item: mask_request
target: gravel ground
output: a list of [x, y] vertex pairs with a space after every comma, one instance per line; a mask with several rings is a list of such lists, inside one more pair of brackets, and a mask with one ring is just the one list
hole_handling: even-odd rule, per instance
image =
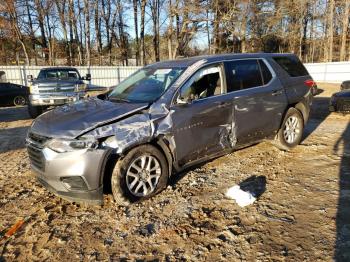
[[[267, 142], [237, 151], [179, 175], [174, 179], [165, 191], [148, 201], [125, 208], [114, 205], [111, 195], [106, 195], [104, 207], [84, 206], [62, 200], [50, 193], [37, 183], [30, 170], [28, 157], [24, 145], [25, 134], [31, 123], [25, 108], [0, 108], [0, 231], [9, 227], [21, 218], [30, 217], [23, 227], [9, 240], [0, 239], [0, 261], [41, 261], [45, 260], [74, 261], [100, 260], [143, 261], [194, 261], [232, 261], [249, 260], [264, 261], [305, 260], [309, 261], [350, 260], [350, 133], [349, 116], [328, 112], [329, 95], [339, 89], [337, 85], [320, 84], [326, 91], [315, 98], [311, 119], [306, 127], [305, 138], [301, 144], [289, 153], [280, 151]], [[266, 190], [253, 205], [241, 208], [232, 200], [226, 198], [225, 193], [228, 188], [253, 176], [263, 176], [266, 180]]]

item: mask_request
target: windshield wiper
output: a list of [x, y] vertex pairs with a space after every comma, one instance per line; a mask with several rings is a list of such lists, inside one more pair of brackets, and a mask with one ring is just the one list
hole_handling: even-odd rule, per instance
[[126, 99], [121, 98], [109, 97], [108, 100], [118, 102], [130, 103], [130, 101]]

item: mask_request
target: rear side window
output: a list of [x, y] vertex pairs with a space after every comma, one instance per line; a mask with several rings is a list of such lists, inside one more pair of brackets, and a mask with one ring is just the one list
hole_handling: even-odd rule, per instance
[[226, 74], [228, 79], [227, 92], [229, 92], [246, 89], [261, 86], [263, 85], [263, 81], [258, 60], [252, 59], [248, 60], [239, 60], [226, 62], [225, 66], [226, 68]]
[[305, 76], [309, 74], [304, 66], [297, 57], [293, 56], [285, 56], [281, 57], [272, 57], [291, 77]]

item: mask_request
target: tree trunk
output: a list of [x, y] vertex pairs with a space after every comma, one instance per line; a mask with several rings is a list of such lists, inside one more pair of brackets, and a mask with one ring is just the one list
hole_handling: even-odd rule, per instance
[[214, 34], [214, 51], [213, 49], [214, 54], [217, 54], [219, 51], [220, 40], [219, 37], [219, 6], [218, 0], [215, 0], [215, 4], [214, 9], [215, 13], [214, 20], [214, 30], [213, 28]]
[[146, 65], [145, 48], [144, 30], [145, 28], [145, 14], [146, 0], [141, 0], [141, 27], [140, 32], [141, 50], [141, 61], [142, 65]]
[[140, 56], [139, 44], [138, 29], [138, 13], [137, 15], [138, 9], [138, 0], [133, 0], [133, 6], [134, 16], [135, 34], [135, 49], [136, 66], [140, 65], [139, 64]]
[[99, 58], [99, 65], [102, 65], [102, 48], [101, 29], [101, 21], [99, 9], [99, 0], [95, 0], [94, 7], [94, 21], [95, 27], [96, 43], [96, 47]]
[[74, 40], [73, 17], [74, 7], [73, 0], [68, 0], [68, 9], [69, 33], [70, 38], [69, 41], [69, 51], [71, 59], [72, 66], [73, 65], [75, 65], [75, 54], [73, 44], [74, 44]]
[[328, 53], [329, 53], [328, 57], [328, 61], [332, 62], [333, 58], [333, 36], [334, 18], [334, 1], [336, 0], [330, 0], [329, 17], [329, 25], [328, 30], [329, 28], [328, 37]]
[[152, 0], [152, 8], [151, 6], [152, 13], [153, 31], [153, 43], [154, 55], [154, 59], [155, 61], [159, 61], [159, 44], [158, 35], [159, 29], [158, 31], [159, 19], [159, 15], [158, 17], [159, 11], [159, 0]]
[[28, 20], [30, 32], [31, 43], [33, 51], [34, 58], [35, 62], [35, 65], [39, 65], [38, 64], [36, 53], [36, 49], [35, 45], [36, 43], [35, 34], [33, 29], [33, 25], [31, 13], [29, 7], [30, 7], [29, 4], [28, 0], [26, 0], [26, 8]]
[[209, 14], [210, 4], [210, 0], [207, 1], [206, 16], [206, 20], [207, 18], [206, 25], [207, 40], [208, 44], [208, 54], [212, 53], [211, 52], [211, 45], [210, 36], [209, 19]]
[[[342, 31], [341, 40], [340, 57], [340, 61], [345, 61], [346, 59], [346, 41], [349, 23], [349, 16], [350, 4], [350, 0], [345, 0], [344, 7], [344, 12], [342, 22]], [[349, 58], [350, 60], [350, 57]]]
[[169, 11], [168, 9], [169, 15], [169, 19], [170, 19], [168, 31], [167, 37], [168, 45], [168, 59], [173, 59], [172, 54], [173, 52], [172, 47], [172, 43], [173, 25], [173, 19], [174, 17], [172, 4], [172, 0], [169, 0]]
[[65, 18], [66, 6], [66, 0], [55, 0], [55, 2], [59, 18], [63, 32], [64, 41], [65, 43], [65, 47], [66, 57], [68, 65], [72, 65], [71, 56], [71, 49], [70, 44], [68, 40], [68, 34], [66, 26], [67, 22]]
[[245, 6], [245, 9], [243, 13], [243, 16], [241, 30], [241, 51], [242, 53], [246, 53], [246, 40], [247, 28], [247, 24], [249, 9], [249, 2], [247, 2]]
[[85, 19], [86, 39], [85, 43], [86, 53], [86, 62], [87, 66], [90, 66], [91, 62], [91, 53], [90, 42], [91, 44], [90, 37], [90, 12], [89, 14], [90, 9], [89, 4], [89, 0], [84, 0], [84, 11]]
[[46, 39], [45, 28], [45, 21], [44, 23], [45, 16], [44, 9], [41, 1], [39, 0], [35, 0], [35, 7], [38, 13], [38, 21], [40, 30], [41, 42], [42, 49], [44, 50], [44, 54], [45, 60], [47, 63], [49, 60], [49, 55], [47, 51], [48, 47], [47, 38]]

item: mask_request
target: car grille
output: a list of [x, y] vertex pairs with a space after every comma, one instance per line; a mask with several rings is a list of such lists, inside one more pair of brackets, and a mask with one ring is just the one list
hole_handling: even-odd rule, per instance
[[39, 88], [39, 93], [52, 93], [69, 92], [74, 92], [75, 90], [75, 88], [73, 87], [62, 87], [60, 88]]
[[31, 133], [29, 133], [27, 143], [27, 149], [30, 161], [33, 166], [38, 169], [42, 171], [46, 170], [45, 169], [45, 160], [42, 152], [45, 142], [46, 142], [51, 138]]

